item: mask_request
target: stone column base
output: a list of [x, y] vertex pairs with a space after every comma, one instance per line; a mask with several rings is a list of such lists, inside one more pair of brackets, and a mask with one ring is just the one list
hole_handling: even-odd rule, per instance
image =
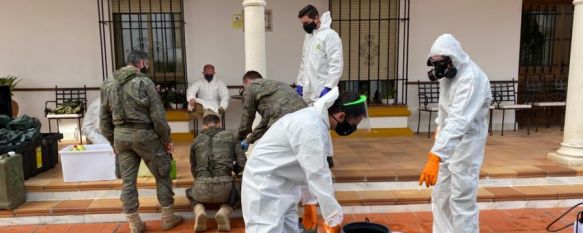
[[547, 158], [552, 161], [561, 165], [566, 165], [564, 166], [572, 167], [583, 166], [583, 158], [566, 155], [563, 155], [556, 152], [554, 152], [548, 154]]

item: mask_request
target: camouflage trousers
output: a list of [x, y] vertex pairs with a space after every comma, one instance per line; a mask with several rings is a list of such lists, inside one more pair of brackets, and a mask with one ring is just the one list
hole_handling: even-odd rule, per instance
[[143, 159], [156, 180], [157, 199], [162, 207], [170, 206], [174, 204], [174, 194], [172, 188], [172, 181], [170, 175], [171, 163], [171, 159], [161, 142], [158, 139], [141, 142], [114, 141], [114, 145], [116, 150], [119, 163], [119, 168], [123, 184], [122, 185], [121, 200], [123, 204], [123, 211], [128, 214], [135, 213], [138, 209], [139, 205], [137, 185], [137, 176], [141, 160]]
[[227, 204], [233, 208], [235, 208], [240, 202], [240, 188], [235, 185], [236, 184], [233, 178], [229, 176], [222, 176], [218, 177], [210, 177], [196, 178], [192, 188], [186, 189], [186, 196], [190, 201], [193, 207], [197, 204]]

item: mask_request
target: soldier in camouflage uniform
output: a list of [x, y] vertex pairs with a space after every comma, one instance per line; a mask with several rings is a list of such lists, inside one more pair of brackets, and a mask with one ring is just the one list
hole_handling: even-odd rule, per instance
[[186, 195], [194, 208], [195, 221], [194, 228], [195, 232], [207, 231], [205, 208], [203, 204], [222, 204], [215, 216], [219, 231], [230, 231], [230, 225], [229, 216], [232, 212], [234, 207], [240, 200], [240, 193], [239, 189], [235, 187], [235, 181], [231, 173], [240, 174], [246, 162], [246, 158], [234, 134], [221, 128], [221, 121], [218, 115], [207, 115], [203, 120], [203, 130], [200, 135], [196, 137], [191, 147], [190, 155], [191, 169], [192, 174], [195, 179], [193, 187], [186, 190]]
[[132, 233], [145, 232], [146, 225], [142, 222], [138, 212], [139, 203], [136, 182], [140, 162], [142, 158], [156, 179], [158, 201], [162, 207], [161, 212], [162, 222], [160, 226], [164, 229], [170, 229], [182, 222], [182, 218], [174, 214], [173, 207], [174, 201], [170, 174], [171, 164], [171, 159], [168, 153], [172, 152], [174, 148], [170, 138], [170, 128], [167, 121], [164, 107], [152, 81], [144, 74], [148, 67], [148, 57], [146, 53], [141, 51], [132, 51], [128, 56], [127, 60], [128, 66], [122, 68], [115, 72], [113, 79], [109, 79], [101, 86], [101, 96], [100, 127], [103, 134], [113, 146], [118, 157], [123, 184], [122, 188], [121, 199]]
[[[253, 143], [263, 136], [264, 133], [279, 119], [287, 114], [307, 107], [307, 105], [302, 97], [298, 95], [289, 85], [278, 81], [261, 79], [263, 78], [257, 71], [248, 71], [243, 77], [243, 82], [245, 86], [243, 93], [243, 111], [238, 134], [241, 146], [245, 150]], [[317, 223], [316, 200], [315, 196], [309, 192], [308, 187], [302, 188], [302, 202], [304, 205], [304, 214], [302, 218], [302, 222], [306, 228], [304, 232], [315, 232], [315, 223]], [[252, 123], [255, 117], [255, 111], [259, 112], [262, 117], [260, 124], [251, 131]], [[332, 157], [327, 157], [329, 167], [333, 168], [333, 162]], [[249, 131], [252, 133], [248, 137]]]
[[[262, 137], [269, 127], [279, 119], [285, 115], [307, 107], [305, 101], [287, 84], [279, 81], [263, 79], [261, 75], [255, 71], [248, 71], [243, 77], [243, 82], [245, 86], [243, 93], [243, 109], [238, 135], [239, 139], [244, 150], [248, 149], [248, 145], [253, 143]], [[253, 122], [255, 118], [256, 110], [262, 117], [261, 122], [251, 131]]]

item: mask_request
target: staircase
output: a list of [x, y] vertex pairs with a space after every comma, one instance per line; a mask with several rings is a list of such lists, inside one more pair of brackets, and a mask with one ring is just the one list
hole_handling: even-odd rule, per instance
[[[27, 181], [27, 202], [14, 210], [0, 211], [0, 225], [80, 223], [113, 222], [125, 221], [119, 198], [120, 194], [121, 181], [107, 182], [62, 183], [43, 183], [44, 178], [37, 181]], [[395, 176], [383, 176], [373, 173], [366, 174], [334, 170], [336, 195], [346, 214], [359, 214], [431, 211], [431, 189], [419, 187], [416, 176], [411, 175]], [[479, 206], [481, 210], [531, 208], [548, 208], [567, 207], [578, 203], [583, 196], [583, 177], [572, 174], [568, 176], [556, 176], [555, 172], [543, 174], [520, 174], [522, 178], [491, 177], [485, 174], [481, 180], [478, 195]], [[156, 199], [154, 178], [139, 178], [138, 184], [140, 196], [140, 212], [145, 220], [159, 220], [160, 207]], [[192, 177], [180, 177], [172, 183], [176, 194], [175, 208], [180, 215], [188, 219], [192, 218], [191, 207], [183, 191], [193, 183]], [[208, 215], [212, 217], [217, 206], [210, 206]], [[241, 211], [234, 212], [234, 217], [241, 217]]]
[[[431, 189], [418, 186], [418, 176], [427, 151], [433, 140], [420, 136], [419, 137], [334, 139], [335, 166], [333, 170], [336, 195], [347, 216], [362, 214], [373, 216], [385, 215], [391, 216], [390, 212], [422, 212], [431, 211]], [[489, 210], [531, 208], [564, 208], [578, 203], [583, 196], [583, 167], [570, 168], [553, 164], [546, 159], [546, 153], [560, 141], [560, 131], [549, 131], [525, 137], [522, 132], [510, 133], [506, 136], [493, 136], [488, 139], [484, 164], [481, 170], [478, 198], [478, 204], [483, 213], [489, 213]], [[80, 183], [63, 183], [59, 164], [55, 169], [50, 170], [26, 181], [28, 202], [14, 210], [0, 210], [0, 225], [118, 222], [125, 220], [119, 200], [121, 181], [84, 182]], [[188, 154], [191, 142], [177, 142], [174, 157], [177, 161], [178, 178], [172, 182], [176, 196], [175, 206], [179, 214], [186, 218], [192, 218], [191, 209], [183, 191], [194, 182], [191, 175]], [[140, 210], [145, 220], [158, 220], [160, 208], [155, 197], [155, 183], [153, 178], [138, 178], [138, 185], [140, 196]], [[242, 216], [239, 209], [234, 216]], [[209, 211], [209, 217], [215, 214]]]
[[194, 135], [193, 131], [194, 127], [193, 119], [189, 115], [188, 111], [184, 110], [167, 110], [166, 114], [171, 130], [171, 137], [173, 142], [190, 142], [194, 139]]

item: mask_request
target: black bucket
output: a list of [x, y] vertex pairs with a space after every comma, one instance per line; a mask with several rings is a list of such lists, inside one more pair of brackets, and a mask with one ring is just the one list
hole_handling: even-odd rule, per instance
[[380, 224], [372, 223], [370, 221], [367, 217], [364, 222], [358, 222], [350, 223], [344, 226], [342, 232], [345, 233], [391, 233], [391, 232], [388, 227], [385, 226]]

